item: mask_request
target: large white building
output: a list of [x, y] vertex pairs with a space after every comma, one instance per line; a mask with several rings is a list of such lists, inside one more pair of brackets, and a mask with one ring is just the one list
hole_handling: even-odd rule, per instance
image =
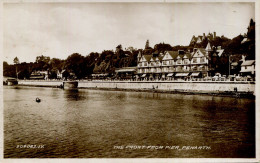
[[159, 54], [143, 55], [141, 51], [139, 53], [137, 57], [138, 62], [137, 65], [137, 70], [138, 78], [150, 79], [151, 80], [156, 79], [175, 78], [200, 77], [204, 77], [208, 76], [210, 71], [215, 70], [215, 66], [212, 66], [212, 63], [224, 56], [224, 50], [219, 47], [217, 48], [210, 46], [209, 42], [206, 48], [194, 48], [192, 52], [186, 52], [182, 50], [174, 51], [167, 51], [163, 54], [161, 53]]

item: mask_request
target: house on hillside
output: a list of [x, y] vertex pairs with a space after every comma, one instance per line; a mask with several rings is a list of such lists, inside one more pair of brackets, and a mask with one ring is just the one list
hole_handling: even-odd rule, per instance
[[203, 35], [198, 35], [197, 38], [194, 34], [190, 42], [190, 45], [193, 46], [202, 42], [207, 39], [209, 41], [210, 41], [214, 40], [217, 36], [216, 37], [216, 32], [211, 33], [209, 32], [207, 36], [204, 32]]

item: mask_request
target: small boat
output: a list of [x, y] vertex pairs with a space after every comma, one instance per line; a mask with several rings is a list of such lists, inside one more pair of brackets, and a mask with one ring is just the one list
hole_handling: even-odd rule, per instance
[[41, 99], [37, 97], [36, 100], [36, 102], [39, 102], [37, 103], [41, 102]]

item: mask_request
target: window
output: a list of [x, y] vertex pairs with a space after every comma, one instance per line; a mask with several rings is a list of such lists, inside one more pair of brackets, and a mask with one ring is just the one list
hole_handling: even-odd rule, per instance
[[178, 59], [177, 62], [179, 64], [181, 64], [181, 59]]
[[163, 61], [163, 65], [166, 65], [166, 61]]
[[197, 63], [197, 58], [193, 58], [193, 63]]
[[144, 62], [144, 66], [147, 66], [147, 62]]
[[184, 64], [188, 64], [189, 63], [187, 58], [186, 60], [185, 58], [184, 63]]
[[177, 68], [178, 71], [182, 70], [182, 68], [183, 67], [179, 66]]
[[245, 66], [245, 69], [247, 69], [247, 66]]
[[205, 58], [203, 57], [201, 58], [200, 59], [201, 64], [202, 63], [205, 62]]

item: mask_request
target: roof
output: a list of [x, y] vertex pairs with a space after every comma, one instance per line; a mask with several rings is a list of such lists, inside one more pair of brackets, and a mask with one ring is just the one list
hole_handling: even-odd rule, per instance
[[249, 66], [254, 64], [255, 62], [255, 60], [248, 60], [244, 61], [241, 65], [242, 66]]
[[248, 40], [249, 39], [245, 38], [241, 41], [241, 45], [242, 44], [248, 41]]
[[208, 43], [205, 49], [206, 50], [212, 50], [212, 49], [209, 42]]
[[152, 55], [143, 55], [144, 58], [149, 62], [152, 57]]
[[208, 56], [206, 54], [206, 50], [203, 48], [199, 48], [196, 50], [200, 50], [203, 55], [206, 56]]
[[161, 62], [163, 57], [161, 56], [160, 56], [156, 58], [158, 58]]
[[141, 51], [139, 51], [138, 56], [139, 57], [141, 57], [142, 56]]
[[224, 51], [224, 49], [219, 49], [221, 50], [217, 50], [219, 58], [221, 55], [222, 57], [222, 55]]
[[191, 59], [192, 58], [192, 54], [190, 53], [185, 53], [185, 57], [186, 55], [188, 59]]
[[173, 59], [177, 58], [178, 54], [178, 51], [167, 51], [171, 56]]
[[[153, 59], [155, 61], [156, 61], [156, 57], [151, 57], [151, 59]], [[150, 60], [150, 61], [151, 61], [151, 60]]]
[[189, 76], [199, 76], [200, 74], [200, 72], [194, 72]]

